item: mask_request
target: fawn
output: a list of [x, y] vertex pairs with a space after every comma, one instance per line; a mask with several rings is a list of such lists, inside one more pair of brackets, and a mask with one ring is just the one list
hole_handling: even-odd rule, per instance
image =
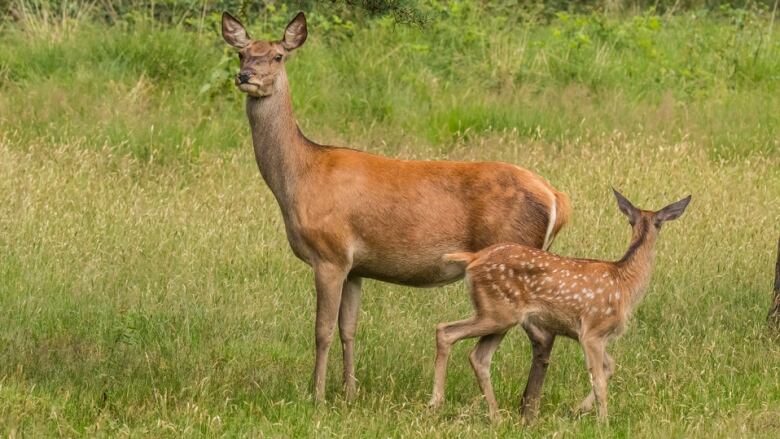
[[619, 261], [613, 262], [563, 257], [534, 248], [516, 244], [501, 244], [492, 246], [475, 253], [456, 253], [445, 255], [445, 260], [465, 265], [475, 316], [469, 319], [438, 325], [433, 396], [429, 405], [435, 408], [443, 401], [447, 362], [453, 343], [465, 338], [481, 337], [469, 357], [488, 406], [491, 418], [497, 418], [498, 409], [490, 378], [491, 358], [507, 331], [518, 323], [523, 326], [532, 343], [533, 360], [522, 402], [522, 410], [525, 420], [533, 420], [538, 410], [540, 393], [555, 336], [560, 335], [576, 339], [582, 345], [591, 379], [592, 390], [580, 405], [579, 412], [589, 412], [597, 401], [599, 420], [607, 419], [607, 382], [614, 369], [614, 360], [605, 352], [606, 342], [619, 336], [624, 330], [632, 312], [641, 300], [650, 280], [656, 240], [663, 222], [681, 217], [690, 200], [689, 196], [656, 212], [638, 209], [613, 188], [620, 209], [628, 218], [633, 229], [630, 247]]

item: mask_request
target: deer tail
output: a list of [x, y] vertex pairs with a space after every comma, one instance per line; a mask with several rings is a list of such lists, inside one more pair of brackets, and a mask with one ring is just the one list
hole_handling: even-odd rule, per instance
[[552, 244], [555, 238], [563, 226], [568, 223], [571, 215], [571, 203], [569, 197], [564, 193], [553, 190], [553, 194], [554, 198], [551, 206], [550, 217], [550, 221], [544, 243], [543, 249], [547, 250]]

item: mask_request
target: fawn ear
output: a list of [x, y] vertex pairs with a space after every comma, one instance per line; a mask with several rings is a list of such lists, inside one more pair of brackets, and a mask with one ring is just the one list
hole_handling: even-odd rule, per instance
[[671, 204], [656, 212], [656, 221], [663, 222], [673, 220], [679, 218], [684, 212], [687, 206], [691, 200], [691, 195], [690, 195], [681, 200]]
[[223, 12], [222, 17], [222, 35], [227, 44], [237, 48], [242, 48], [247, 46], [251, 40], [243, 25], [234, 17], [227, 12]]
[[281, 43], [283, 47], [289, 51], [293, 50], [301, 46], [307, 38], [307, 25], [305, 16], [303, 12], [299, 12], [291, 22], [287, 26], [284, 33], [284, 36]]
[[617, 200], [618, 205], [621, 211], [628, 217], [629, 221], [632, 226], [636, 223], [639, 218], [640, 214], [638, 209], [632, 205], [632, 203], [616, 190], [612, 188], [614, 194]]

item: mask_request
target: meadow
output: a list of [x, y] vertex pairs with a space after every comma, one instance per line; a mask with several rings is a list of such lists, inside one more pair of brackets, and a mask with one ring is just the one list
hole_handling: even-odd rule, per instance
[[[308, 40], [287, 63], [298, 123], [311, 140], [402, 158], [507, 161], [535, 170], [572, 197], [573, 220], [555, 241], [554, 253], [617, 260], [627, 248], [630, 228], [614, 202], [609, 186], [618, 188], [639, 207], [657, 209], [690, 193], [694, 199], [683, 217], [663, 228], [653, 281], [626, 334], [608, 348], [618, 365], [609, 386], [610, 421], [601, 426], [594, 416], [577, 417], [572, 411], [590, 389], [582, 352], [574, 341], [560, 339], [554, 348], [537, 424], [524, 426], [517, 411], [530, 363], [530, 347], [523, 331], [512, 330], [494, 358], [493, 379], [504, 420], [492, 425], [466, 356], [474, 343], [458, 343], [452, 355], [445, 406], [436, 413], [425, 408], [431, 391], [436, 323], [467, 317], [472, 312], [463, 283], [432, 289], [416, 289], [365, 281], [356, 345], [358, 397], [350, 403], [342, 398], [340, 344], [331, 348], [327, 404], [316, 408], [310, 397], [315, 299], [310, 269], [291, 254], [277, 205], [257, 172], [241, 94], [230, 83], [239, 62], [218, 34], [219, 4], [165, 17], [145, 7], [112, 19], [100, 3], [12, 1], [13, 12], [0, 20], [0, 436], [287, 437], [313, 436], [442, 437], [508, 436], [555, 437], [777, 437], [780, 433], [780, 342], [766, 327], [780, 220], [780, 27], [771, 5], [608, 12], [513, 6], [512, 2], [432, 1], [413, 2], [427, 20], [408, 23], [392, 13], [372, 13], [342, 5], [310, 6]], [[279, 38], [294, 9], [282, 2], [242, 9], [252, 36]]]

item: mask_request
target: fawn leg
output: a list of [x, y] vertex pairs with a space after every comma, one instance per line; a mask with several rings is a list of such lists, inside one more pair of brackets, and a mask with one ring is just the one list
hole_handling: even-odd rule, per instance
[[498, 406], [492, 386], [490, 374], [490, 368], [493, 354], [496, 350], [505, 336], [506, 332], [482, 336], [475, 347], [470, 353], [469, 358], [488, 406], [491, 419], [498, 420]]
[[[595, 399], [595, 394], [592, 389], [582, 402], [577, 410], [578, 413], [584, 413], [588, 412], [592, 410]], [[614, 372], [615, 363], [611, 356], [605, 352], [604, 355], [604, 371], [607, 381], [610, 379]]]
[[447, 364], [451, 350], [453, 344], [462, 339], [495, 333], [506, 329], [506, 327], [498, 324], [492, 320], [482, 319], [476, 317], [449, 323], [438, 324], [437, 328], [437, 350], [434, 368], [434, 385], [432, 397], [428, 405], [433, 408], [439, 407], [443, 401], [444, 397], [444, 388]]
[[343, 286], [338, 321], [343, 354], [343, 369], [345, 396], [348, 401], [354, 397], [356, 390], [356, 383], [354, 359], [354, 340], [356, 332], [360, 304], [362, 279], [358, 277], [348, 277]]
[[533, 421], [538, 414], [540, 401], [541, 390], [545, 377], [549, 361], [549, 357], [554, 343], [555, 337], [552, 333], [539, 328], [532, 324], [528, 324], [523, 325], [528, 335], [532, 345], [533, 357], [528, 379], [521, 402], [521, 412], [524, 419], [528, 422]]
[[332, 265], [323, 264], [315, 267], [315, 283], [317, 295], [317, 304], [315, 330], [315, 342], [314, 397], [316, 402], [324, 402], [327, 362], [328, 355], [338, 315], [344, 281], [346, 277], [346, 272]]
[[582, 341], [583, 349], [585, 353], [586, 361], [596, 402], [598, 405], [598, 416], [600, 421], [606, 421], [607, 417], [607, 383], [604, 365], [605, 359], [605, 344], [604, 340], [597, 338], [587, 338]]

